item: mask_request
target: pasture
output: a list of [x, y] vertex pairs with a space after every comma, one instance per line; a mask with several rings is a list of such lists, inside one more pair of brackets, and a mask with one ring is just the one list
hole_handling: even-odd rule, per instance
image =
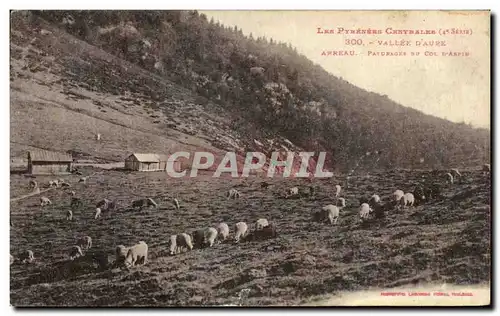
[[[295, 305], [309, 303], [326, 296], [341, 292], [394, 287], [423, 283], [464, 285], [489, 283], [490, 277], [490, 204], [490, 177], [477, 170], [464, 171], [462, 182], [451, 185], [445, 183], [443, 176], [424, 171], [393, 171], [351, 176], [347, 183], [345, 176], [314, 180], [312, 184], [303, 179], [263, 178], [252, 177], [245, 179], [213, 178], [209, 175], [200, 175], [196, 178], [170, 178], [163, 172], [147, 173], [102, 170], [90, 178], [86, 184], [77, 184], [79, 176], [63, 176], [86, 206], [73, 212], [74, 221], [66, 221], [66, 212], [69, 208], [70, 196], [61, 188], [42, 193], [53, 201], [52, 205], [40, 208], [39, 195], [11, 202], [10, 246], [14, 256], [27, 249], [33, 250], [36, 260], [30, 264], [15, 262], [11, 267], [11, 304], [15, 306], [181, 306], [231, 304], [254, 305]], [[230, 228], [230, 238], [234, 237], [234, 224], [244, 220], [253, 230], [253, 223], [261, 217], [277, 224], [278, 238], [259, 241], [248, 241], [235, 244], [231, 240], [208, 249], [198, 249], [172, 256], [168, 252], [168, 236], [226, 222]], [[385, 197], [398, 188], [410, 193], [424, 177], [436, 177], [442, 184], [444, 199], [388, 213], [386, 218], [361, 224], [358, 217], [359, 198], [376, 194]], [[91, 236], [94, 246], [85, 257], [105, 257], [112, 263], [116, 246], [120, 244], [128, 246], [143, 240], [149, 245], [149, 264], [128, 269], [102, 267], [93, 260], [69, 262], [68, 255], [77, 238], [85, 235]], [[341, 210], [338, 225], [313, 222], [310, 214], [326, 204], [335, 204], [335, 184], [340, 184], [348, 206]], [[14, 173], [11, 177], [11, 198], [27, 194], [29, 178]], [[95, 204], [104, 197], [116, 200], [119, 209], [94, 220]], [[283, 199], [284, 191], [293, 186], [304, 188], [308, 185], [316, 186], [315, 196]], [[159, 209], [129, 210], [132, 200], [152, 196], [159, 204]], [[241, 191], [241, 199], [227, 199], [225, 194], [231, 187]], [[43, 185], [53, 178], [40, 176], [35, 179]], [[171, 201], [175, 197], [180, 201], [180, 210], [176, 210]], [[266, 189], [260, 188], [263, 181], [272, 184]], [[93, 174], [93, 168], [85, 168], [84, 174]]]

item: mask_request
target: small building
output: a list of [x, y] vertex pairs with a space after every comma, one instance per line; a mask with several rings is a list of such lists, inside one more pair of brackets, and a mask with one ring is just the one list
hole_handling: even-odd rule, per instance
[[72, 155], [67, 153], [54, 152], [43, 150], [33, 150], [28, 152], [28, 173], [35, 175], [54, 175], [67, 174], [71, 173], [72, 163], [73, 162]]
[[[138, 171], [166, 171], [168, 155], [145, 153], [134, 153], [125, 158], [125, 169], [129, 170]], [[174, 170], [178, 172], [181, 166], [179, 161], [174, 161]]]

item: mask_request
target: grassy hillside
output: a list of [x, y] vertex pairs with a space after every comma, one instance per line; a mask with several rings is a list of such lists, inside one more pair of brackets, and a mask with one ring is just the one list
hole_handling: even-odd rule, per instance
[[[179, 84], [203, 97], [202, 104], [211, 100], [232, 117], [233, 127], [246, 139], [267, 137], [279, 135], [308, 150], [325, 150], [329, 152], [329, 162], [334, 168], [345, 170], [355, 164], [353, 157], [359, 157], [368, 152], [378, 151], [383, 152], [375, 167], [430, 167], [471, 166], [489, 161], [490, 140], [489, 131], [443, 120], [400, 105], [383, 96], [357, 88], [349, 83], [328, 73], [301, 55], [288, 43], [281, 43], [272, 39], [247, 37], [236, 27], [226, 27], [193, 11], [40, 11], [34, 13], [52, 24], [113, 55]], [[264, 67], [263, 74], [251, 74], [251, 67]]]
[[[308, 183], [301, 179], [266, 179], [271, 185], [266, 191], [261, 188], [262, 178], [214, 180], [210, 177], [175, 179], [166, 178], [162, 173], [131, 173], [103, 171], [91, 178], [87, 185], [77, 184], [78, 176], [67, 177], [82, 198], [87, 207], [74, 211], [74, 222], [66, 222], [65, 215], [70, 203], [68, 195], [62, 189], [45, 193], [55, 204], [40, 209], [38, 196], [12, 203], [11, 254], [16, 256], [25, 250], [32, 249], [37, 259], [33, 264], [14, 263], [11, 267], [11, 304], [18, 306], [178, 306], [239, 304], [255, 306], [270, 305], [297, 305], [346, 292], [380, 288], [406, 288], [428, 284], [473, 285], [489, 286], [491, 261], [490, 228], [491, 211], [490, 180], [477, 171], [464, 173], [464, 182], [451, 186], [443, 185], [443, 193], [451, 198], [397, 211], [392, 209], [384, 220], [360, 223], [358, 213], [359, 197], [376, 193], [386, 197], [397, 187], [409, 192], [424, 176], [431, 177], [430, 172], [375, 173], [368, 177], [353, 176], [341, 194], [348, 201], [337, 225], [313, 222], [311, 213], [332, 202], [335, 189], [330, 181], [316, 182], [316, 196], [309, 198], [287, 199], [280, 197], [292, 184], [304, 189]], [[168, 239], [170, 235], [227, 222], [230, 228], [230, 237], [234, 239], [234, 224], [244, 220], [252, 228], [258, 218], [266, 218], [278, 225], [278, 238], [234, 244], [231, 240], [207, 249], [199, 249], [173, 256], [168, 253]], [[143, 239], [149, 246], [149, 264], [127, 270], [100, 268], [92, 257], [112, 262], [117, 244], [130, 245]], [[74, 262], [68, 260], [69, 249], [78, 237], [84, 235], [92, 236], [94, 246], [85, 257]], [[93, 219], [95, 202], [105, 197], [116, 199], [120, 209], [97, 220]], [[140, 212], [128, 209], [132, 200], [140, 197], [155, 197], [160, 207]], [[18, 196], [27, 192], [26, 179], [19, 174], [11, 177], [12, 195]], [[233, 186], [242, 193], [241, 199], [229, 200], [223, 196]], [[172, 196], [179, 198], [181, 209], [176, 211], [171, 201]], [[248, 292], [242, 301], [237, 298], [243, 289]], [[345, 184], [345, 177], [335, 178], [335, 183]], [[38, 177], [39, 183], [46, 183], [50, 177]], [[388, 297], [382, 304], [390, 305], [392, 298]]]

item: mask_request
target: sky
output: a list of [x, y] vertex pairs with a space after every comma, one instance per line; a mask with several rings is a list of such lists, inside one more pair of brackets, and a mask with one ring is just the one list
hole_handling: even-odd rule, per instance
[[[391, 99], [403, 105], [455, 122], [469, 123], [476, 127], [490, 128], [490, 17], [487, 11], [478, 12], [394, 11], [199, 11], [227, 26], [237, 25], [246, 34], [252, 33], [254, 37], [261, 36], [291, 43], [297, 50], [332, 74], [364, 89], [386, 95]], [[435, 30], [438, 34], [416, 35], [385, 34], [387, 28], [402, 30]], [[374, 29], [381, 30], [382, 34], [338, 34], [338, 28], [351, 29]], [[340, 51], [355, 51], [355, 56], [322, 56], [323, 51]], [[390, 41], [409, 41], [409, 46], [383, 46], [383, 42]], [[372, 52], [404, 52], [407, 56], [379, 56]], [[444, 30], [453, 29], [466, 30], [469, 34], [439, 34]], [[441, 56], [442, 52], [467, 52], [469, 56]], [[318, 27], [325, 29], [334, 29], [334, 34], [318, 34]], [[363, 45], [346, 45], [346, 40], [354, 41]], [[439, 54], [437, 56], [425, 56], [425, 51]], [[442, 46], [429, 46], [433, 42], [439, 42]], [[412, 56], [410, 52], [418, 52], [420, 56]]]

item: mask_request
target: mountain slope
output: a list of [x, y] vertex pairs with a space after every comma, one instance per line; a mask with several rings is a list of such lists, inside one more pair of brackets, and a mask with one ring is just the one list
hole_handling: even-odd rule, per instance
[[[218, 105], [218, 109], [228, 114], [232, 121], [232, 131], [238, 131], [243, 137], [243, 145], [252, 149], [252, 140], [280, 136], [285, 137], [302, 148], [315, 151], [324, 150], [329, 153], [328, 162], [335, 169], [346, 170], [356, 164], [355, 160], [368, 152], [382, 152], [373, 167], [466, 167], [489, 161], [490, 143], [489, 131], [443, 120], [400, 105], [383, 96], [357, 88], [349, 83], [328, 73], [301, 55], [289, 44], [276, 42], [271, 39], [246, 37], [238, 28], [226, 27], [192, 11], [34, 11], [35, 15], [95, 46], [152, 72], [163, 78], [167, 78], [203, 96], [198, 101], [204, 103], [210, 100]], [[263, 67], [262, 72], [249, 69]]]

